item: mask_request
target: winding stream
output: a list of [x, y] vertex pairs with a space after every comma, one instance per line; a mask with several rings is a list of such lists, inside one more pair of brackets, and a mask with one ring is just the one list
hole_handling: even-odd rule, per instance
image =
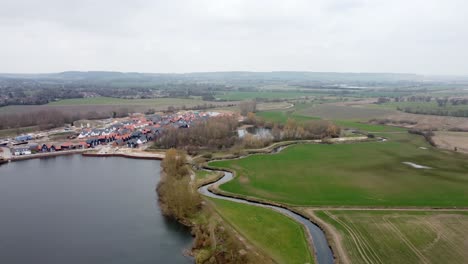
[[334, 263], [333, 255], [324, 233], [317, 225], [313, 223], [308, 219], [294, 212], [284, 208], [272, 205], [257, 202], [253, 202], [245, 200], [216, 194], [210, 191], [210, 187], [214, 185], [218, 186], [227, 182], [233, 179], [233, 176], [231, 172], [219, 171], [224, 173], [224, 176], [217, 181], [203, 186], [198, 189], [199, 193], [209, 197], [231, 201], [239, 203], [252, 205], [262, 207], [269, 208], [285, 215], [292, 218], [303, 225], [307, 230], [309, 234], [313, 241], [313, 245], [316, 256], [316, 259], [319, 264], [330, 264]]

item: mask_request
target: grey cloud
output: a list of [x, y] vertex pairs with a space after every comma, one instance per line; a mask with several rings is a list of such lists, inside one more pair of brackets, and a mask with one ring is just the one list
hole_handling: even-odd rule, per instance
[[96, 1], [44, 0], [40, 1], [14, 0], [0, 0], [0, 72], [45, 72], [71, 70], [106, 70], [160, 72], [176, 72], [246, 70], [268, 71], [273, 70], [286, 70], [380, 72], [404, 72], [446, 74], [468, 74], [468, 52], [465, 47], [468, 43], [467, 10], [468, 2], [455, 0], [416, 0], [412, 1], [396, 0], [392, 1], [372, 0], [294, 0], [290, 1], [268, 0], [226, 0], [118, 1], [104, 0]]

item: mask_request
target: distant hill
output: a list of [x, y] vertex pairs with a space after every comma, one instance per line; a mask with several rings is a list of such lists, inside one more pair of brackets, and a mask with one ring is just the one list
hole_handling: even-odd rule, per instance
[[126, 72], [100, 71], [68, 71], [59, 73], [37, 74], [0, 74], [0, 78], [21, 79], [31, 79], [40, 80], [51, 79], [69, 81], [76, 81], [80, 80], [91, 81], [104, 81], [123, 80], [146, 81], [184, 81], [207, 82], [222, 83], [231, 82], [235, 83], [256, 82], [274, 83], [277, 82], [314, 82], [324, 83], [355, 82], [388, 82], [411, 81], [424, 81], [427, 77], [415, 74], [393, 73], [349, 73], [327, 72], [311, 72], [289, 71], [261, 72], [250, 72], [246, 71], [232, 72], [204, 72], [173, 74], [169, 73], [148, 73]]

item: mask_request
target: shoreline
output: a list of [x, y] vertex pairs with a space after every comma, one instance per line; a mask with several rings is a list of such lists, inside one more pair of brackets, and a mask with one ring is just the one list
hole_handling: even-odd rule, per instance
[[143, 156], [139, 155], [136, 153], [130, 153], [126, 154], [122, 153], [107, 153], [103, 154], [97, 153], [88, 153], [84, 152], [86, 153], [82, 153], [82, 156], [89, 157], [121, 157], [133, 159], [153, 160], [161, 160], [165, 157], [162, 155], [155, 154], [147, 153], [149, 154]]
[[18, 156], [14, 156], [10, 159], [6, 160], [1, 160], [0, 165], [12, 162], [27, 160], [44, 158], [80, 154], [85, 157], [121, 157], [133, 159], [152, 160], [161, 160], [165, 157], [163, 153], [159, 154], [153, 153], [140, 152], [118, 153], [93, 153], [91, 149], [82, 149], [78, 150], [60, 151], [55, 152], [41, 153], [26, 155]]

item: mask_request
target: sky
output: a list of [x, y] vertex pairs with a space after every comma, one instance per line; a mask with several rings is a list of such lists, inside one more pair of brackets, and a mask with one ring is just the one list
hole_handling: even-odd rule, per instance
[[468, 1], [461, 0], [255, 0], [77, 0], [0, 0], [0, 73], [39, 73], [78, 70], [88, 71], [97, 70], [135, 72], [193, 72], [216, 71], [273, 71], [290, 70], [329, 72], [385, 72], [468, 75]]

